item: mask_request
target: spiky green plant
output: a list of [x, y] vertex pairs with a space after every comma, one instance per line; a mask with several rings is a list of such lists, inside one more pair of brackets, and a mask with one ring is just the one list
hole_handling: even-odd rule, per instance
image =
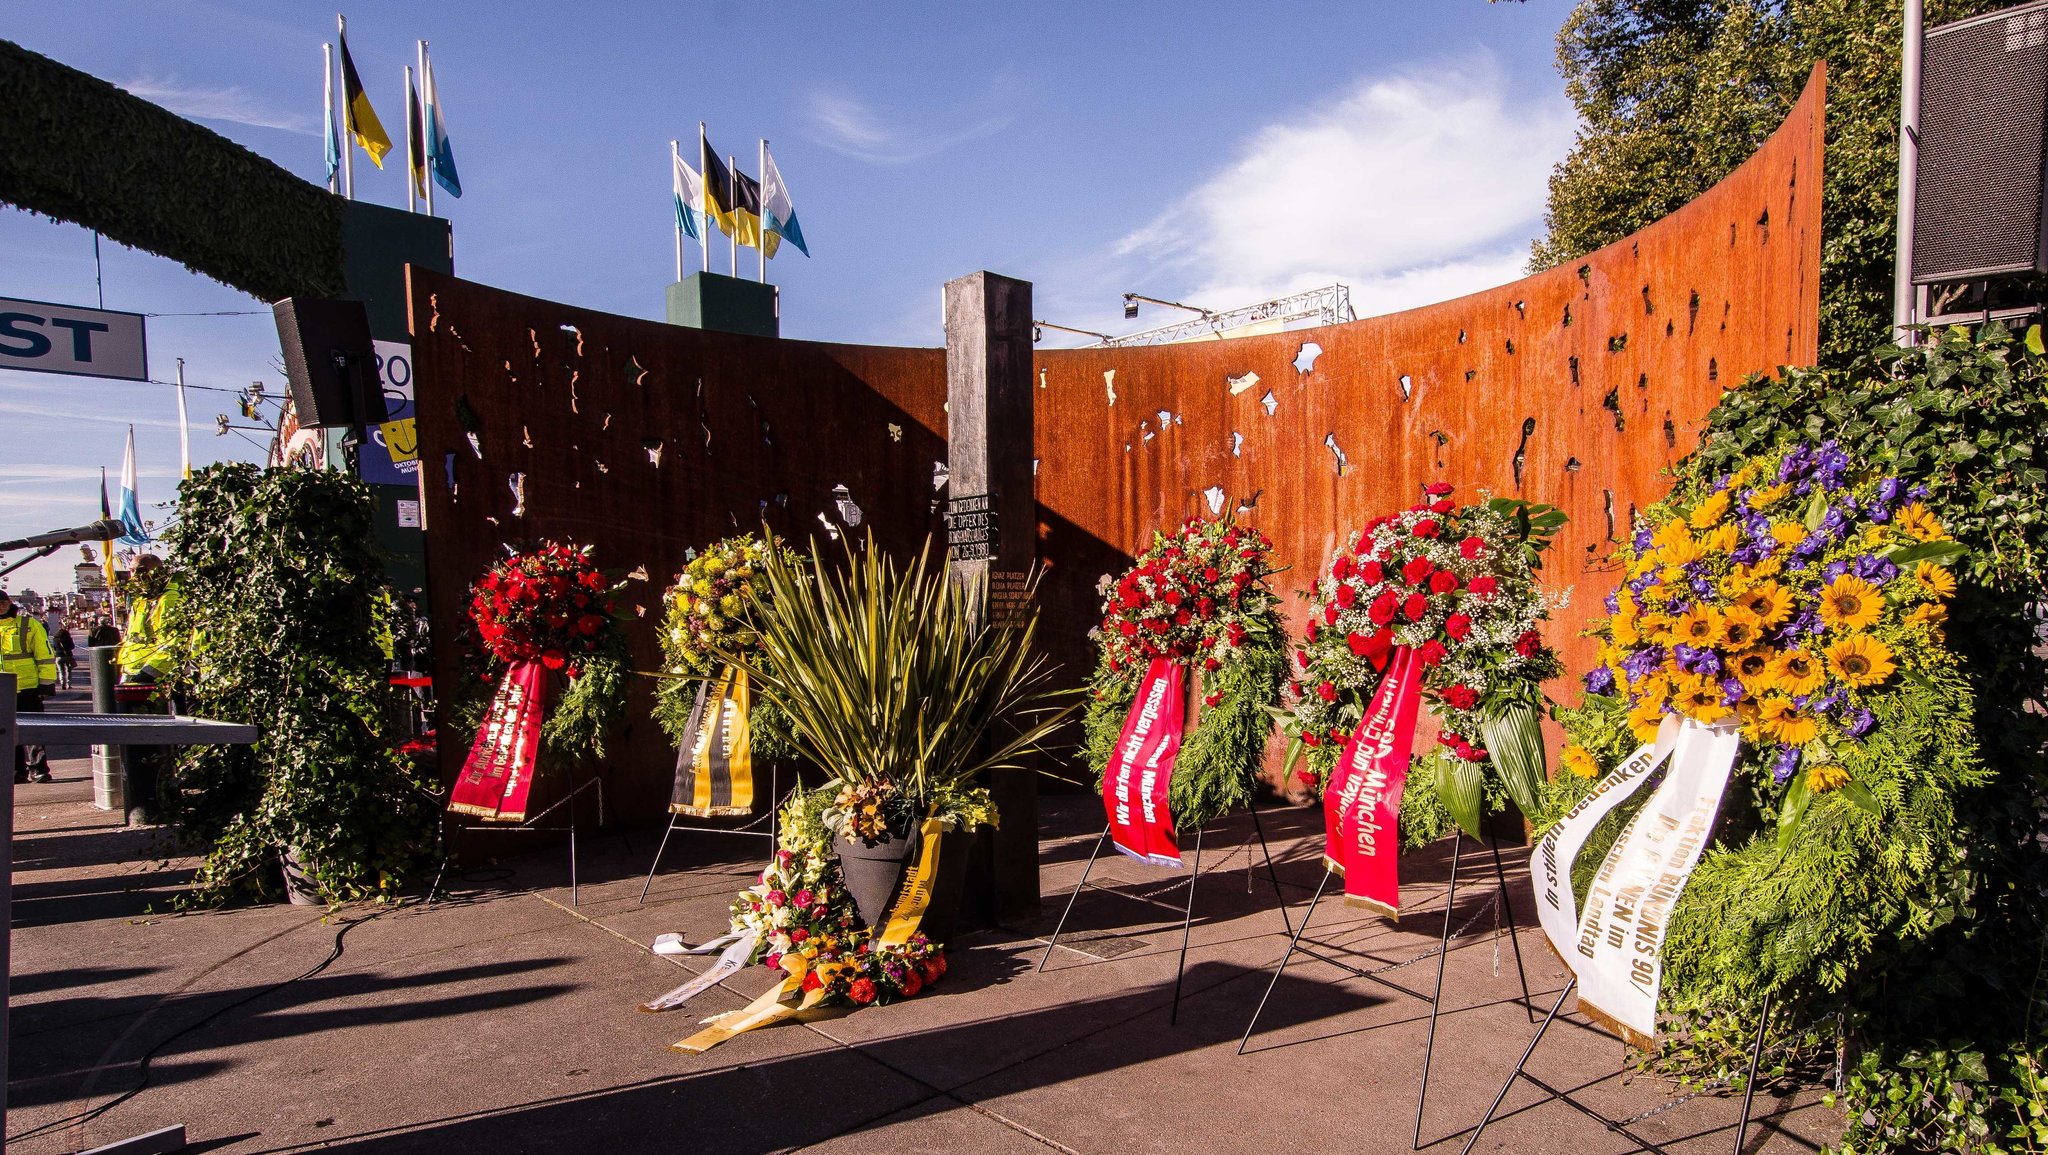
[[843, 788], [884, 787], [921, 813], [971, 825], [994, 818], [978, 778], [992, 769], [1017, 767], [1076, 707], [1073, 693], [1048, 689], [1052, 667], [1034, 647], [1038, 619], [1035, 604], [1005, 623], [986, 622], [986, 583], [955, 581], [933, 558], [929, 539], [915, 559], [900, 568], [870, 537], [860, 551], [845, 543], [842, 564], [804, 563], [771, 543], [759, 577], [771, 608], [759, 623], [762, 650], [721, 656], [742, 669], [791, 717], [798, 745]]

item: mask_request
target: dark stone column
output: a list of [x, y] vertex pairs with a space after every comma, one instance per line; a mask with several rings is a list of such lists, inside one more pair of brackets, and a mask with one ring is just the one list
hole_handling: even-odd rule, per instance
[[[999, 616], [1015, 602], [1035, 560], [1036, 541], [1030, 283], [979, 271], [946, 283], [944, 294], [948, 384], [949, 479], [948, 521], [952, 571], [962, 579], [987, 576], [992, 612]], [[993, 839], [984, 839], [970, 876], [969, 906], [990, 919], [1029, 918], [1037, 913], [1040, 900], [1037, 855], [1037, 770], [1029, 768], [996, 771], [989, 782], [1001, 824]]]

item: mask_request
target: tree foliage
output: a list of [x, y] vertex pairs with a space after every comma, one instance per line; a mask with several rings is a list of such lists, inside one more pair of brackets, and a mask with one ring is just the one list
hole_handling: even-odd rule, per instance
[[194, 899], [203, 903], [275, 895], [281, 886], [280, 860], [289, 853], [328, 899], [339, 900], [391, 894], [432, 844], [434, 801], [382, 732], [390, 660], [382, 648], [392, 611], [382, 567], [370, 544], [374, 501], [364, 483], [346, 474], [223, 464], [198, 471], [180, 487], [180, 518], [167, 534], [174, 582], [182, 593], [169, 630], [189, 640], [189, 661], [178, 686], [201, 716], [256, 725], [261, 735], [255, 746], [196, 746], [182, 752], [166, 808], [179, 840], [206, 854], [194, 883]]
[[[1895, 246], [1895, 212], [1902, 6], [1865, 0], [1583, 0], [1560, 31], [1558, 62], [1583, 123], [1576, 145], [1551, 176], [1547, 234], [1533, 246], [1532, 267], [1544, 268], [1576, 258], [1661, 218], [1703, 192], [1751, 155], [1790, 110], [1816, 61], [1828, 63], [1821, 287], [1821, 364], [1840, 367], [1888, 338]], [[2002, 7], [2005, 0], [1928, 0], [1925, 20], [1931, 26]]]

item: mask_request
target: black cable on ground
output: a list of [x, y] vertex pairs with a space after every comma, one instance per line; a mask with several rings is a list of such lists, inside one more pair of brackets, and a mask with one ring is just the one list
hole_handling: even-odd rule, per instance
[[258, 990], [217, 1009], [163, 1038], [149, 1048], [138, 1060], [140, 1079], [136, 1085], [104, 1104], [73, 1115], [48, 1122], [16, 1135], [6, 1136], [5, 1143], [10, 1145], [71, 1126], [88, 1123], [139, 1094], [149, 1086], [151, 1078], [150, 1063], [161, 1051], [175, 1041], [214, 1022], [228, 1013], [298, 982], [316, 976], [342, 957], [345, 937], [353, 928], [381, 916], [387, 911], [380, 909], [364, 917], [347, 922], [337, 930], [330, 953], [320, 962], [305, 972]]

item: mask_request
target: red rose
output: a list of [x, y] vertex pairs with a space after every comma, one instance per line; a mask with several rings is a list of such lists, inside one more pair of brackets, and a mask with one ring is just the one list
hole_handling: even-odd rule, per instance
[[1137, 631], [1137, 626], [1132, 622], [1128, 620], [1123, 620], [1118, 623], [1118, 628], [1121, 635], [1127, 638], [1135, 635]]
[[1375, 667], [1384, 668], [1392, 644], [1392, 633], [1386, 629], [1380, 629], [1365, 640], [1365, 648], [1362, 653]]
[[1180, 590], [1169, 588], [1164, 595], [1164, 599], [1167, 604], [1171, 606], [1177, 606], [1181, 604], [1183, 600], [1183, 596]]
[[1203, 577], [1205, 581], [1212, 583], [1216, 582], [1221, 579], [1219, 570], [1214, 567], [1206, 567], [1203, 572]]
[[1432, 593], [1441, 594], [1452, 592], [1458, 588], [1459, 582], [1456, 576], [1447, 571], [1439, 570], [1430, 576], [1429, 586]]
[[1312, 643], [1316, 640], [1319, 630], [1319, 626], [1317, 622], [1312, 619], [1307, 623], [1306, 640]]
[[578, 618], [576, 625], [577, 632], [585, 636], [593, 636], [601, 630], [605, 622], [603, 617], [593, 614], [584, 614]]
[[1201, 617], [1206, 618], [1213, 617], [1215, 612], [1215, 604], [1213, 599], [1205, 597], [1198, 600], [1197, 605], [1197, 610]]
[[1483, 598], [1489, 598], [1496, 592], [1498, 584], [1497, 579], [1491, 575], [1481, 575], [1471, 580], [1468, 586], [1470, 592]]
[[1326, 702], [1334, 702], [1337, 696], [1336, 688], [1330, 681], [1323, 681], [1317, 688], [1318, 695]]
[[1156, 634], [1163, 634], [1167, 631], [1169, 627], [1167, 622], [1163, 619], [1154, 618], [1149, 620], [1145, 623], [1147, 628]]
[[1480, 538], [1475, 536], [1468, 536], [1461, 541], [1459, 547], [1460, 553], [1463, 558], [1469, 560], [1477, 559], [1483, 551], [1485, 542]]
[[1468, 615], [1454, 613], [1445, 620], [1444, 633], [1454, 641], [1462, 641], [1470, 632], [1472, 624], [1472, 619]]
[[1324, 616], [1325, 625], [1334, 625], [1340, 612], [1340, 607], [1333, 601], [1325, 605]]
[[1300, 736], [1301, 740], [1305, 746], [1312, 747], [1316, 747], [1320, 745], [1320, 738], [1313, 732], [1305, 731]]
[[1432, 482], [1425, 486], [1425, 494], [1434, 497], [1447, 495], [1453, 492], [1454, 488], [1451, 484], [1443, 482]]
[[1445, 500], [1441, 500], [1430, 504], [1429, 508], [1433, 512], [1440, 514], [1450, 514], [1455, 507], [1451, 501]]
[[1331, 567], [1331, 573], [1333, 577], [1341, 581], [1349, 576], [1353, 570], [1353, 564], [1349, 557], [1339, 555]]
[[1244, 626], [1237, 622], [1230, 622], [1227, 628], [1228, 637], [1230, 644], [1236, 645], [1242, 642], [1247, 632]]
[[915, 996], [923, 987], [923, 982], [915, 970], [911, 970], [905, 977], [901, 984], [901, 989], [904, 996], [909, 997]]
[[1220, 663], [1215, 657], [1206, 657], [1203, 661], [1203, 668], [1208, 671], [1212, 671], [1216, 670], [1220, 667]]
[[1369, 608], [1368, 617], [1377, 625], [1384, 626], [1391, 623], [1397, 611], [1398, 600], [1393, 590], [1384, 590], [1374, 600]]
[[802, 983], [802, 989], [807, 992], [821, 989], [824, 984], [822, 979], [816, 971], [811, 971], [806, 973]]
[[1443, 661], [1448, 652], [1441, 642], [1433, 639], [1418, 647], [1416, 654], [1417, 659], [1421, 662], [1425, 669], [1434, 667]]
[[550, 648], [542, 652], [540, 659], [544, 667], [551, 670], [561, 670], [566, 663], [566, 656], [558, 649]]
[[1206, 695], [1203, 700], [1204, 707], [1214, 707], [1220, 702], [1221, 698], [1220, 692]]
[[1438, 522], [1432, 519], [1423, 519], [1415, 524], [1410, 531], [1413, 536], [1428, 538], [1436, 537], [1440, 531], [1440, 526]]
[[1310, 657], [1306, 650], [1297, 650], [1296, 655], [1298, 664], [1301, 669], [1306, 670], [1310, 664]]
[[1341, 607], [1348, 608], [1354, 604], [1356, 597], [1356, 589], [1348, 583], [1341, 583], [1336, 587], [1335, 596], [1336, 603]]
[[1404, 579], [1409, 585], [1416, 585], [1422, 583], [1434, 570], [1433, 565], [1426, 558], [1418, 557], [1409, 561], [1402, 567], [1401, 572]]
[[1517, 640], [1515, 644], [1515, 651], [1524, 658], [1535, 658], [1543, 651], [1543, 644], [1539, 633], [1533, 629], [1524, 632]]
[[847, 989], [847, 997], [857, 1005], [866, 1006], [875, 1000], [877, 993], [875, 985], [870, 979], [863, 977], [854, 980]]
[[1184, 610], [1177, 611], [1173, 619], [1175, 624], [1185, 626], [1192, 620], [1191, 616], [1188, 611]]
[[1415, 593], [1409, 595], [1402, 606], [1402, 612], [1409, 622], [1420, 621], [1427, 611], [1427, 599], [1421, 594]]
[[1369, 647], [1370, 641], [1367, 635], [1356, 632], [1350, 632], [1347, 637], [1347, 645], [1355, 656], [1365, 656]]
[[1478, 702], [1478, 693], [1464, 684], [1455, 684], [1443, 691], [1443, 699], [1454, 708], [1461, 710], [1469, 710]]

